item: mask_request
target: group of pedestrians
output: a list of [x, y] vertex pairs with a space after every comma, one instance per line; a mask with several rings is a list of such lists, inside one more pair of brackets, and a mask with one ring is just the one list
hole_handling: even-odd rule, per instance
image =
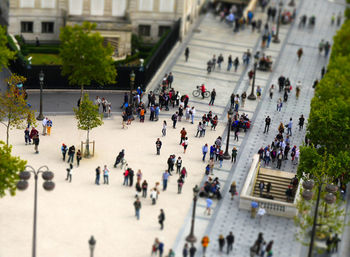
[[273, 253], [272, 249], [274, 241], [272, 240], [267, 243], [264, 239], [263, 234], [261, 231], [258, 235], [258, 237], [255, 241], [253, 245], [253, 246], [250, 247], [250, 257], [257, 257], [255, 256], [264, 257], [272, 257], [273, 255]]
[[96, 106], [97, 105], [100, 112], [100, 108], [102, 105], [102, 113], [107, 113], [109, 117], [111, 114], [111, 102], [110, 102], [105, 98], [103, 97], [101, 98], [98, 96], [97, 95], [94, 102]]

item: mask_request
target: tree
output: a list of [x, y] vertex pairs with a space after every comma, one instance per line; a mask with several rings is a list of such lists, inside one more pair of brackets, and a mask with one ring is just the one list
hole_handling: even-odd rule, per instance
[[3, 67], [8, 67], [8, 61], [14, 59], [16, 53], [15, 52], [10, 50], [7, 46], [8, 41], [6, 33], [6, 28], [2, 26], [0, 26], [0, 71], [1, 71]]
[[105, 45], [103, 44], [104, 40], [98, 32], [91, 32], [96, 28], [96, 24], [92, 24], [88, 22], [85, 22], [81, 25], [67, 26], [61, 29], [60, 36], [61, 43], [60, 50], [60, 57], [62, 61], [62, 75], [68, 76], [69, 84], [73, 85], [77, 85], [81, 87], [81, 98], [82, 98], [85, 85], [90, 85], [93, 80], [99, 84], [115, 83], [116, 73], [116, 69], [113, 63], [112, 55], [113, 53], [113, 49], [109, 44]]
[[103, 124], [102, 117], [103, 115], [99, 113], [99, 109], [97, 105], [94, 105], [93, 101], [90, 100], [88, 94], [84, 94], [84, 95], [79, 108], [74, 108], [75, 116], [78, 122], [77, 127], [78, 125], [78, 129], [85, 130], [87, 131], [86, 147], [85, 154], [84, 154], [87, 158], [90, 154], [89, 147], [89, 134], [90, 130]]
[[6, 144], [9, 144], [9, 135], [10, 129], [15, 128], [20, 129], [24, 129], [28, 123], [35, 124], [34, 112], [30, 108], [27, 103], [25, 99], [25, 95], [22, 91], [18, 89], [16, 85], [19, 83], [24, 83], [26, 79], [24, 77], [14, 74], [13, 73], [7, 82], [9, 87], [7, 92], [3, 92], [0, 96], [0, 123], [6, 127]]
[[9, 146], [2, 141], [0, 141], [0, 199], [6, 195], [6, 191], [9, 191], [10, 195], [15, 195], [16, 189], [16, 184], [19, 179], [19, 173], [25, 169], [26, 161], [22, 160], [18, 157], [12, 156], [11, 154], [12, 146]]

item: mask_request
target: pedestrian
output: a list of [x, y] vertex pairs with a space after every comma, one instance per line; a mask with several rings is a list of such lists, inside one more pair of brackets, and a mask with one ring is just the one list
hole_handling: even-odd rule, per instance
[[46, 124], [47, 130], [47, 135], [49, 135], [50, 137], [52, 125], [53, 124], [51, 120], [49, 119], [48, 119]]
[[184, 129], [186, 128], [182, 128], [181, 132], [180, 130], [180, 136], [181, 134], [180, 139], [180, 144], [179, 142], [180, 146], [184, 140], [185, 141], [187, 133], [188, 132]]
[[323, 78], [326, 72], [326, 70], [324, 66], [323, 66], [321, 70], [321, 80]]
[[257, 214], [258, 216], [258, 223], [261, 224], [261, 221], [266, 212], [264, 208], [263, 207], [259, 207]]
[[299, 48], [297, 52], [298, 62], [299, 62], [303, 54], [303, 49], [301, 48]]
[[247, 98], [247, 95], [245, 91], [241, 94], [241, 107], [244, 107], [246, 98]]
[[267, 244], [266, 249], [267, 257], [272, 257], [273, 256], [272, 249], [273, 244], [273, 240], [272, 240]]
[[260, 257], [264, 257], [266, 252], [266, 242], [264, 241], [261, 246], [260, 253]]
[[268, 133], [270, 124], [271, 124], [271, 119], [268, 115], [265, 120], [265, 124], [264, 133]]
[[340, 26], [342, 18], [342, 15], [340, 11], [337, 16], [337, 26]]
[[63, 161], [65, 161], [66, 155], [66, 154], [68, 150], [67, 146], [63, 143], [61, 147], [62, 157], [63, 155]]
[[28, 145], [26, 144], [31, 144], [30, 132], [28, 127], [27, 127], [24, 132], [25, 136], [25, 144]]
[[69, 166], [70, 167], [66, 169], [67, 171], [67, 175], [66, 180], [70, 182], [72, 181], [72, 174], [73, 166], [70, 162]]
[[175, 130], [176, 126], [176, 125], [178, 117], [178, 112], [177, 112], [173, 114], [171, 118], [173, 122], [173, 127]]
[[206, 235], [202, 238], [201, 242], [203, 249], [203, 256], [205, 256], [206, 250], [209, 244], [210, 240], [208, 236]]
[[305, 119], [303, 115], [304, 114], [302, 114], [299, 119], [299, 125], [298, 123], [299, 127], [299, 131], [303, 129], [303, 127]]
[[36, 134], [32, 136], [34, 147], [35, 153], [38, 154], [39, 152], [38, 148], [40, 140], [39, 137], [39, 133], [36, 133]]
[[183, 252], [182, 250], [183, 257], [187, 257], [188, 256], [189, 248], [188, 250], [188, 245], [186, 242], [183, 248]]
[[185, 52], [185, 60], [187, 63], [189, 56], [189, 52], [190, 52], [188, 47], [186, 47]]
[[205, 162], [205, 158], [207, 153], [208, 153], [208, 144], [205, 144], [202, 148], [202, 152], [203, 156], [202, 161]]
[[271, 100], [273, 97], [274, 89], [274, 85], [272, 84], [269, 90], [269, 95]]
[[180, 173], [178, 174], [180, 174], [182, 164], [182, 160], [180, 156], [179, 156], [176, 162], [176, 169], [177, 167], [176, 174]]
[[104, 165], [103, 173], [104, 175], [104, 184], [107, 184], [108, 186], [109, 182], [109, 171], [107, 167], [107, 165]]
[[210, 96], [211, 96], [210, 103], [209, 101], [209, 106], [212, 105], [214, 105], [214, 102], [216, 97], [216, 93], [215, 89], [213, 89]]
[[292, 136], [292, 127], [293, 121], [292, 123], [292, 119], [291, 117], [287, 127], [287, 135], [288, 135]]
[[47, 134], [46, 130], [47, 132], [47, 124], [48, 118], [46, 117], [42, 120], [43, 132], [42, 130], [42, 135], [46, 136], [45, 135]]
[[231, 158], [231, 162], [232, 162], [236, 163], [237, 151], [236, 147], [233, 147], [232, 152]]
[[233, 63], [232, 59], [232, 55], [229, 55], [228, 60], [227, 72], [228, 70], [229, 72], [231, 68]]
[[218, 157], [220, 165], [220, 168], [222, 168], [223, 160], [224, 160], [223, 155], [224, 154], [222, 149], [221, 151], [220, 149], [219, 153], [219, 157]]
[[101, 170], [99, 165], [95, 170], [96, 171], [95, 184], [98, 185], [99, 185], [100, 177]]
[[264, 181], [260, 181], [259, 186], [260, 197], [262, 197], [264, 188], [265, 188], [265, 184]]
[[164, 243], [161, 242], [160, 241], [158, 245], [159, 257], [162, 257], [164, 249]]
[[213, 201], [209, 198], [207, 198], [206, 201], [206, 208], [204, 213], [208, 215], [208, 216], [211, 215], [211, 208]]
[[229, 254], [229, 252], [233, 250], [234, 238], [234, 236], [232, 232], [229, 232], [229, 235], [226, 236], [227, 248], [227, 254]]
[[159, 244], [159, 242], [158, 238], [156, 238], [154, 244], [152, 245], [152, 249], [151, 256], [152, 256], [154, 255], [152, 254], [157, 255], [158, 248]]
[[223, 235], [221, 234], [220, 233], [218, 241], [219, 245], [219, 251], [222, 252], [225, 244], [225, 239]]
[[239, 133], [239, 127], [237, 126], [235, 130], [234, 136], [234, 140], [239, 141], [238, 135]]
[[166, 136], [166, 132], [167, 124], [165, 120], [163, 122], [162, 135], [163, 137]]
[[135, 211], [135, 215], [138, 221], [140, 219], [140, 215], [141, 203], [138, 196], [137, 196], [135, 201], [134, 203]]
[[332, 254], [333, 252], [337, 253], [338, 251], [338, 244], [341, 240], [338, 236], [337, 232], [333, 237], [332, 242], [331, 250]]
[[229, 193], [230, 191], [231, 195], [231, 200], [234, 200], [234, 196], [237, 194], [236, 183], [237, 182], [233, 181], [230, 187]]
[[239, 65], [239, 60], [237, 56], [233, 62], [234, 68], [234, 70], [236, 73]]
[[70, 163], [69, 162], [73, 163], [74, 159], [75, 151], [75, 147], [73, 144], [70, 148], [69, 146], [68, 153], [68, 161], [66, 162]]
[[184, 148], [184, 155], [186, 152], [186, 150], [188, 146], [188, 139], [187, 136], [182, 144]]
[[183, 179], [181, 175], [177, 181], [178, 185], [178, 194], [181, 194], [183, 185], [184, 184], [184, 180]]
[[196, 248], [192, 242], [190, 249], [189, 248], [190, 257], [194, 257], [197, 249]]
[[166, 170], [165, 170], [162, 176], [163, 184], [163, 190], [164, 192], [167, 188], [167, 185], [169, 176], [170, 176], [168, 171]]
[[327, 41], [325, 44], [325, 48], [324, 46], [325, 52], [325, 57], [327, 57], [330, 49], [330, 43]]
[[269, 193], [270, 193], [271, 187], [272, 189], [272, 185], [271, 182], [268, 182], [266, 186], [266, 192]]
[[262, 91], [261, 87], [259, 86], [258, 85], [256, 91], [257, 97], [257, 99], [260, 100], [261, 99]]
[[152, 201], [152, 205], [155, 205], [156, 203], [158, 192], [157, 193], [157, 188], [153, 188], [151, 191], [150, 196]]
[[198, 137], [199, 134], [199, 137], [201, 137], [202, 131], [202, 124], [200, 121], [197, 127], [197, 132], [195, 137]]
[[77, 162], [77, 166], [79, 167], [80, 161], [82, 158], [82, 154], [79, 148], [76, 155]]
[[189, 112], [191, 116], [191, 124], [195, 123], [194, 122], [195, 111], [196, 112], [194, 105]]
[[157, 140], [155, 144], [156, 144], [157, 155], [160, 155], [160, 150], [162, 146], [162, 143], [158, 137]]
[[164, 225], [165, 215], [163, 209], [160, 209], [160, 213], [158, 217], [158, 221], [160, 225], [160, 229], [162, 230], [164, 229]]
[[277, 102], [277, 111], [279, 111], [280, 112], [282, 108], [283, 104], [282, 100], [280, 97]]
[[142, 190], [142, 197], [146, 198], [147, 196], [147, 192], [148, 184], [146, 180], [144, 180], [141, 186]]

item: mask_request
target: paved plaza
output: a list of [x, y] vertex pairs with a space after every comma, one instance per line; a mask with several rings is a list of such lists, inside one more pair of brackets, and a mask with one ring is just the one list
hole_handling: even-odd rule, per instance
[[[261, 50], [261, 35], [248, 28], [233, 35], [232, 28], [208, 12], [193, 27], [192, 32], [178, 44], [153, 80], [149, 90], [153, 89], [165, 73], [172, 71], [174, 75], [174, 88], [183, 95], [187, 93], [190, 97], [189, 106], [195, 106], [197, 123], [203, 114], [211, 111], [219, 116], [219, 125], [216, 131], [207, 130], [206, 138], [199, 139], [194, 137], [197, 127], [186, 121], [179, 123], [176, 129], [171, 128], [171, 116], [176, 110], [162, 111], [159, 122], [148, 122], [148, 115], [145, 123], [134, 122], [127, 130], [122, 130], [119, 110], [99, 128], [93, 130], [90, 138], [96, 141], [96, 155], [91, 159], [83, 159], [79, 168], [75, 168], [72, 183], [65, 182], [67, 164], [61, 161], [60, 147], [62, 143], [79, 147], [81, 141], [85, 140], [86, 132], [76, 130], [76, 122], [73, 116], [58, 116], [70, 112], [66, 102], [57, 102], [53, 93], [51, 97], [57, 116], [52, 116], [53, 128], [51, 137], [41, 137], [39, 155], [35, 155], [32, 146], [25, 146], [23, 131], [13, 130], [9, 140], [13, 147], [13, 153], [27, 160], [29, 164], [37, 168], [42, 165], [48, 165], [55, 173], [56, 188], [52, 193], [45, 192], [39, 185], [38, 226], [38, 256], [65, 257], [88, 256], [88, 238], [93, 234], [97, 241], [95, 257], [121, 256], [134, 257], [150, 256], [152, 244], [157, 236], [165, 245], [165, 257], [170, 248], [174, 249], [176, 256], [182, 256], [182, 249], [190, 229], [192, 209], [192, 189], [195, 184], [202, 185], [205, 179], [204, 175], [205, 165], [201, 160], [201, 148], [205, 143], [212, 144], [218, 136], [222, 136], [225, 143], [227, 131], [226, 125], [231, 93], [251, 92], [247, 73], [252, 67], [252, 61], [249, 68], [242, 64], [242, 55], [248, 48], [253, 53]], [[338, 27], [330, 25], [330, 15], [344, 10], [344, 2], [339, 0], [296, 0], [297, 22], [289, 25], [281, 25], [279, 33], [281, 42], [277, 44], [271, 43], [264, 53], [271, 56], [273, 61], [272, 72], [257, 71], [255, 85], [262, 87], [262, 96], [260, 100], [251, 101], [247, 99], [244, 107], [239, 109], [239, 113], [246, 113], [252, 121], [252, 128], [245, 133], [239, 133], [239, 141], [234, 141], [234, 136], [231, 132], [229, 149], [236, 147], [238, 151], [237, 163], [233, 165], [230, 161], [225, 161], [222, 168], [215, 166], [214, 173], [221, 183], [222, 201], [214, 200], [212, 216], [205, 215], [206, 199], [198, 198], [195, 228], [197, 257], [203, 256], [200, 240], [206, 234], [211, 240], [205, 256], [210, 257], [227, 255], [219, 253], [218, 239], [220, 234], [227, 235], [231, 230], [235, 237], [234, 247], [229, 256], [246, 257], [259, 232], [263, 232], [265, 241], [274, 240], [273, 256], [284, 257], [306, 256], [306, 250], [294, 237], [296, 228], [292, 219], [266, 215], [259, 225], [256, 219], [251, 219], [249, 212], [238, 208], [239, 199], [231, 200], [228, 190], [232, 181], [236, 181], [239, 193], [242, 188], [253, 157], [260, 147], [264, 147], [273, 141], [280, 122], [287, 123], [292, 116], [294, 123], [291, 145], [302, 145], [306, 130], [298, 131], [296, 122], [302, 113], [307, 119], [314, 90], [312, 86], [314, 80], [320, 77], [322, 67], [327, 65], [328, 59], [318, 53], [318, 43], [323, 39], [330, 42]], [[0, 203], [0, 257], [28, 256], [31, 248], [32, 228], [33, 188], [34, 182], [31, 178], [29, 189], [25, 192], [18, 192], [15, 197], [4, 197]], [[171, 177], [168, 191], [160, 193], [156, 206], [152, 206], [150, 198], [142, 199], [141, 220], [135, 220], [133, 204], [136, 189], [122, 186], [123, 179], [122, 170], [112, 168], [115, 157], [122, 148], [126, 150], [126, 159], [135, 172], [140, 168], [150, 187], [160, 180], [169, 154], [183, 157], [183, 163], [189, 172], [182, 195], [177, 194], [176, 176]], [[290, 79], [293, 89], [281, 112], [276, 111], [277, 99], [284, 96], [275, 89], [273, 99], [269, 98], [268, 90], [271, 84], [277, 85], [277, 79], [282, 74]], [[216, 89], [217, 95], [214, 106], [208, 106], [209, 99], [193, 98], [192, 91], [203, 82], [208, 90]], [[95, 168], [106, 164], [111, 171], [110, 185], [94, 186]], [[225, 61], [221, 68], [207, 75], [206, 64], [213, 54], [223, 54]], [[161, 137], [162, 119], [168, 121], [168, 135], [162, 139], [163, 147], [160, 157], [155, 154], [155, 140]], [[316, 15], [316, 26], [312, 28], [298, 28], [299, 16], [304, 15]], [[188, 152], [184, 154], [179, 142], [181, 127], [186, 128], [190, 136]], [[241, 59], [237, 72], [226, 70], [228, 54]], [[161, 207], [166, 211], [165, 231], [160, 231], [157, 219]], [[347, 241], [343, 237], [341, 250], [337, 256], [346, 257], [349, 252]], [[268, 114], [272, 120], [269, 133], [264, 134], [264, 120]], [[296, 172], [297, 166], [283, 161], [282, 170]], [[300, 98], [295, 98], [295, 85], [298, 80], [302, 82]], [[255, 12], [255, 17], [266, 20], [266, 16], [259, 7]], [[189, 62], [185, 62], [184, 50], [188, 46], [190, 50]], [[301, 47], [305, 52], [299, 63], [296, 52]], [[122, 97], [115, 93], [112, 98], [119, 104]], [[0, 128], [0, 139], [4, 139], [4, 129]], [[294, 10], [286, 4], [290, 1], [284, 0], [285, 9]], [[277, 1], [269, 1], [273, 5]]]

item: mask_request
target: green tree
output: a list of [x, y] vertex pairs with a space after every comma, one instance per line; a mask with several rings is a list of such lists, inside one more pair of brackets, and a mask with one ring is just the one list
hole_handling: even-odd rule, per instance
[[6, 33], [6, 28], [2, 26], [0, 26], [0, 72], [4, 66], [7, 69], [9, 60], [10, 60], [14, 59], [15, 55], [15, 52], [10, 50], [7, 46], [8, 41]]
[[12, 146], [7, 145], [2, 141], [0, 141], [0, 199], [6, 195], [6, 191], [9, 191], [10, 195], [15, 195], [16, 189], [16, 185], [19, 179], [19, 173], [25, 169], [26, 161], [22, 160], [18, 157], [12, 156], [11, 154]]
[[8, 92], [3, 92], [0, 96], [0, 123], [6, 127], [6, 144], [9, 144], [9, 139], [10, 129], [15, 128], [20, 129], [24, 129], [28, 123], [35, 124], [34, 112], [29, 108], [25, 99], [25, 95], [18, 90], [16, 86], [19, 81], [23, 83], [26, 79], [24, 77], [14, 74], [8, 79], [9, 87]]
[[60, 50], [60, 57], [62, 61], [62, 75], [68, 76], [69, 84], [73, 85], [77, 85], [81, 87], [81, 98], [82, 98], [85, 85], [90, 85], [92, 81], [94, 81], [101, 85], [111, 83], [115, 83], [116, 74], [116, 70], [113, 59], [112, 60], [113, 49], [110, 44], [104, 45], [104, 38], [97, 32], [91, 32], [96, 28], [96, 24], [85, 22], [81, 25], [67, 26], [61, 29], [60, 36], [61, 43]]
[[94, 105], [93, 101], [90, 100], [88, 94], [84, 94], [84, 95], [79, 108], [74, 108], [75, 116], [78, 122], [77, 127], [78, 125], [78, 129], [87, 131], [86, 147], [84, 156], [85, 155], [87, 158], [90, 154], [89, 147], [89, 134], [90, 130], [94, 128], [102, 125], [103, 123], [102, 119], [103, 115], [99, 113], [98, 105]]
[[341, 28], [334, 37], [334, 43], [332, 49], [331, 59], [332, 59], [337, 56], [348, 56], [350, 53], [350, 44], [347, 43], [350, 41], [350, 20], [346, 20], [343, 24]]

